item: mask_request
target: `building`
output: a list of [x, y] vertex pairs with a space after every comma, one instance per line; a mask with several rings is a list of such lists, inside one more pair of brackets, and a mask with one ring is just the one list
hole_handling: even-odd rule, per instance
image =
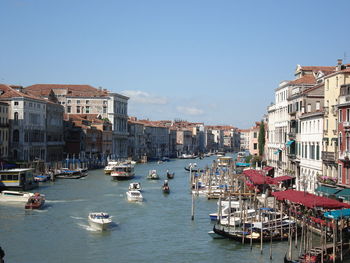
[[6, 160], [10, 157], [8, 155], [9, 149], [9, 106], [7, 103], [3, 102], [0, 101], [0, 159], [1, 161]]
[[258, 140], [260, 127], [260, 123], [258, 122], [256, 122], [256, 125], [250, 128], [249, 133], [249, 147], [248, 149], [251, 155], [259, 156], [259, 149], [258, 144], [259, 144]]
[[241, 129], [239, 130], [240, 132], [240, 151], [244, 151], [249, 150], [249, 146], [250, 142], [249, 140], [250, 136], [249, 137], [250, 133], [250, 130], [248, 129]]
[[108, 118], [112, 125], [112, 153], [110, 157], [115, 158], [123, 158], [127, 157], [127, 146], [128, 142], [127, 123], [127, 107], [128, 97], [115, 93], [109, 92], [105, 89], [98, 89], [88, 85], [52, 84], [37, 84], [25, 88], [25, 91], [44, 98], [55, 96], [60, 104], [65, 107], [65, 114], [97, 114], [103, 118]]

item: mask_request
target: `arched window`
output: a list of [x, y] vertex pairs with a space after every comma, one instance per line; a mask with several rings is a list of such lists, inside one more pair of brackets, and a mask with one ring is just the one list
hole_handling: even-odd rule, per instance
[[350, 149], [350, 133], [346, 133], [346, 149], [344, 150], [349, 151]]
[[18, 112], [15, 112], [14, 115], [14, 122], [17, 123], [18, 123]]
[[19, 142], [19, 130], [14, 130], [13, 133], [13, 141], [15, 142]]
[[338, 143], [340, 152], [343, 152], [344, 148], [342, 144], [342, 134], [340, 131], [338, 138]]

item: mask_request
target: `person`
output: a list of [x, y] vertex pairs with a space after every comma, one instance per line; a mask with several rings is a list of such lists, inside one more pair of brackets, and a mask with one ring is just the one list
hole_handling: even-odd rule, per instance
[[0, 263], [4, 263], [5, 261], [4, 260], [5, 252], [3, 250], [1, 246], [0, 247]]

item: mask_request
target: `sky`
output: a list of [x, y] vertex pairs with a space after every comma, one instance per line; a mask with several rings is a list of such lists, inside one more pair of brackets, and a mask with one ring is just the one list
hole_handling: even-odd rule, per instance
[[339, 58], [345, 59], [345, 63], [350, 63], [350, 30], [348, 24], [350, 1], [298, 0], [283, 1], [261, 0], [240, 1], [229, 0], [125, 0], [0, 0], [0, 83], [26, 86], [42, 83], [67, 84], [87, 84], [129, 96], [128, 114], [139, 119], [162, 120], [178, 119], [196, 122], [203, 122], [208, 125], [232, 125], [239, 128], [247, 128], [261, 120], [271, 102], [274, 102], [274, 91], [282, 80], [292, 80], [297, 64], [308, 66], [335, 66]]

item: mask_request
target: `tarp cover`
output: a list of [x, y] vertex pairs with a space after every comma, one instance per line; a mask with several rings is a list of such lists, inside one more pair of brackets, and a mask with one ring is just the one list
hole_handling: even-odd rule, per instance
[[318, 196], [303, 191], [289, 190], [285, 190], [287, 191], [273, 192], [272, 195], [276, 197], [276, 199], [281, 201], [284, 200], [289, 200], [290, 202], [300, 204], [304, 206], [309, 208], [320, 207], [328, 209], [346, 208], [350, 208], [350, 205], [325, 197]]
[[249, 178], [252, 183], [256, 185], [269, 184], [273, 183], [273, 179], [271, 177], [265, 176], [258, 171], [253, 169], [248, 169], [250, 170], [245, 170], [244, 169], [243, 174]]
[[336, 192], [336, 196], [339, 198], [342, 198], [349, 201], [350, 199], [350, 189], [344, 189], [342, 190], [337, 193]]
[[343, 209], [341, 210], [337, 210], [331, 211], [324, 213], [324, 216], [328, 218], [334, 219], [338, 220], [336, 219], [343, 218], [349, 218], [350, 216], [350, 209]]
[[277, 184], [283, 181], [290, 180], [294, 178], [290, 176], [278, 176], [280, 177], [276, 177], [272, 179], [273, 184]]
[[336, 188], [325, 186], [321, 185], [323, 186], [318, 186], [315, 190], [316, 192], [320, 192], [325, 194], [328, 195], [333, 195], [341, 190]]

